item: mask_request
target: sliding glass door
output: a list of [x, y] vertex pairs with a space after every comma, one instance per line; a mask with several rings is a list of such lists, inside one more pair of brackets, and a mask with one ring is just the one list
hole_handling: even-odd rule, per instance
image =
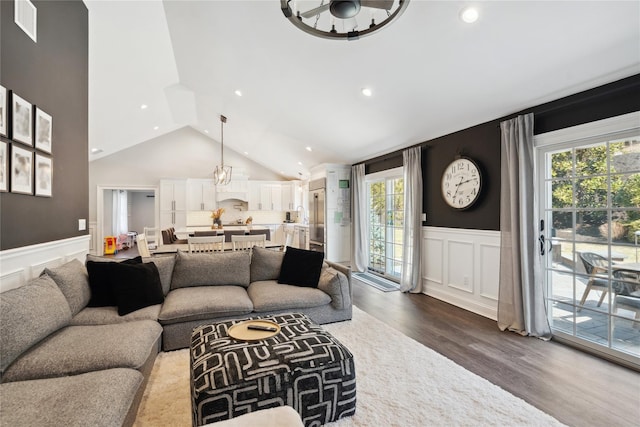
[[549, 318], [554, 334], [583, 346], [621, 358], [634, 364], [640, 363], [640, 129], [627, 129], [604, 133], [596, 129], [591, 134], [578, 131], [573, 138], [571, 133], [545, 142], [544, 138], [538, 138], [537, 159], [540, 217], [540, 252], [543, 257], [544, 277], [546, 283]]
[[383, 176], [367, 177], [367, 185], [369, 220], [369, 251], [368, 270], [395, 281], [399, 281], [401, 276], [404, 210], [404, 182], [402, 176], [402, 168], [385, 173]]

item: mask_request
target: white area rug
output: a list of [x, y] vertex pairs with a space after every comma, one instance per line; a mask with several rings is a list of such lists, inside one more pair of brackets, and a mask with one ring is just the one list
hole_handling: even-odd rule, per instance
[[[355, 356], [357, 391], [356, 415], [328, 425], [334, 427], [377, 427], [396, 426], [411, 427], [434, 426], [558, 426], [563, 425], [550, 416], [500, 388], [354, 307], [353, 320], [324, 326], [327, 330], [340, 340]], [[157, 358], [138, 413], [135, 426], [190, 426], [189, 354], [187, 349], [160, 354]]]

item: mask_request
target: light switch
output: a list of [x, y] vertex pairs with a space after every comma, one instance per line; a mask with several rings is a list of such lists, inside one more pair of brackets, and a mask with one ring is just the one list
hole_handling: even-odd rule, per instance
[[422, 221], [426, 221], [426, 213], [422, 213]]
[[86, 230], [86, 219], [79, 219], [78, 222], [78, 229], [79, 231], [83, 231]]

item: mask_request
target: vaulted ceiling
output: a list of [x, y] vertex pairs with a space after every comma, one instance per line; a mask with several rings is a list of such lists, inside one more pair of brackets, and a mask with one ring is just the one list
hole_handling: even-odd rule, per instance
[[[103, 152], [89, 155], [91, 161], [188, 125], [219, 142], [221, 113], [229, 118], [224, 130], [224, 148], [234, 150], [284, 176], [296, 178], [308, 174], [309, 168], [320, 163], [353, 163], [446, 134], [640, 72], [640, 1], [411, 1], [403, 15], [380, 32], [356, 41], [323, 40], [303, 32], [284, 19], [279, 0], [245, 1], [121, 1], [85, 0], [89, 10], [89, 79], [89, 147]], [[480, 9], [480, 19], [469, 25], [458, 19], [462, 8], [472, 3]], [[321, 0], [297, 0], [297, 6], [306, 10], [320, 4]], [[374, 95], [366, 98], [360, 90], [370, 87]], [[181, 152], [176, 140], [176, 155], [189, 155]]]

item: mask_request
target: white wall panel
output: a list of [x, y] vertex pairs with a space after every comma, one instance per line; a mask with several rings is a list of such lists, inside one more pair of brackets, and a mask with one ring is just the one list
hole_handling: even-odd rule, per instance
[[0, 251], [0, 292], [21, 286], [31, 279], [36, 277], [47, 267], [51, 268], [62, 264], [73, 258], [77, 258], [83, 261], [89, 251], [90, 235], [82, 236], [18, 248]]
[[447, 254], [448, 286], [466, 292], [473, 293], [473, 288], [471, 283], [474, 273], [474, 241], [466, 241], [449, 239], [447, 242]]
[[424, 278], [431, 284], [443, 285], [443, 280], [444, 253], [443, 250], [443, 239], [433, 238], [428, 238], [423, 235], [422, 253]]
[[438, 227], [424, 227], [422, 248], [423, 256], [423, 293], [492, 319], [497, 319], [497, 311], [500, 241], [500, 233], [496, 231], [457, 229]]

